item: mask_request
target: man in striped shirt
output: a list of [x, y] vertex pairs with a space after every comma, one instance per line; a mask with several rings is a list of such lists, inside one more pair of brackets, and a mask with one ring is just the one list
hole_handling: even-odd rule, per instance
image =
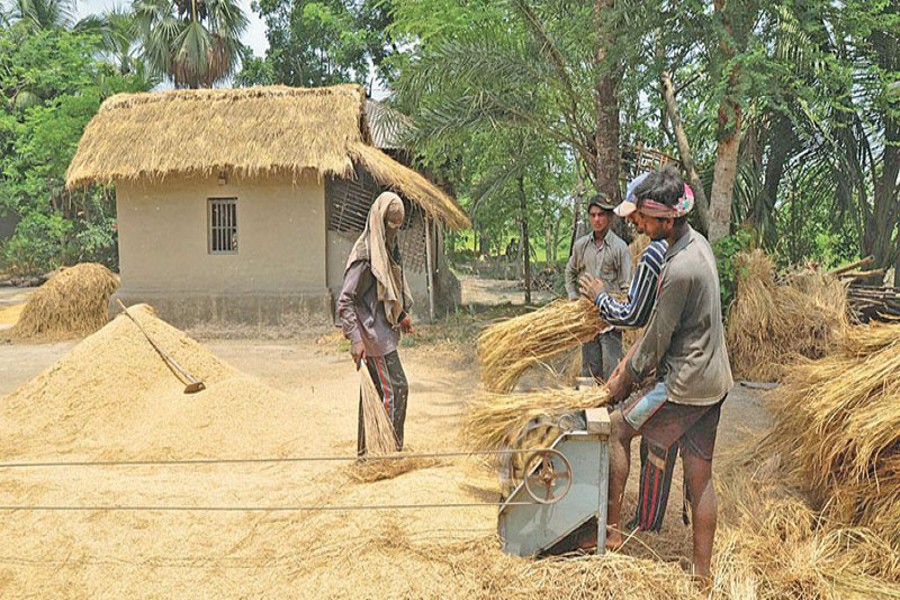
[[[582, 294], [595, 302], [604, 321], [613, 326], [631, 328], [643, 327], [648, 321], [656, 300], [659, 276], [668, 246], [665, 239], [651, 242], [642, 254], [634, 277], [630, 285], [627, 301], [618, 301], [604, 290], [603, 283], [587, 274], [581, 276], [579, 283]], [[642, 217], [636, 209], [634, 191], [649, 173], [644, 173], [630, 182], [627, 189], [625, 201], [619, 204], [614, 211], [618, 216], [629, 219], [640, 234], [644, 233]]]

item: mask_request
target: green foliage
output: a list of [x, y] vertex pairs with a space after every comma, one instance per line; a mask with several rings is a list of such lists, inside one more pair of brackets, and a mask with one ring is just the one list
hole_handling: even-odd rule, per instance
[[62, 264], [63, 251], [73, 226], [72, 222], [66, 219], [59, 213], [44, 214], [39, 212], [31, 212], [26, 214], [17, 226], [15, 235], [3, 245], [5, 271], [12, 275], [20, 275], [39, 274], [54, 269]]
[[151, 83], [136, 69], [131, 73], [122, 74], [115, 65], [100, 62], [96, 57], [104, 54], [103, 37], [94, 33], [62, 30], [35, 30], [20, 22], [7, 29], [0, 29], [0, 187], [0, 211], [17, 213], [21, 219], [12, 238], [0, 245], [0, 258], [6, 271], [16, 274], [39, 274], [60, 265], [89, 260], [115, 267], [117, 262], [114, 204], [112, 193], [102, 188], [69, 191], [64, 188], [65, 174], [86, 124], [96, 112], [104, 98], [117, 92], [145, 90]]
[[243, 53], [243, 47], [240, 38], [247, 26], [247, 20], [236, 0], [206, 0], [202, 2], [174, 0], [134, 0], [133, 5], [135, 23], [143, 48], [143, 58], [156, 73], [171, 78], [177, 87], [195, 88], [208, 87], [234, 73]]
[[735, 259], [738, 253], [749, 248], [751, 244], [752, 236], [751, 232], [746, 229], [740, 229], [735, 234], [721, 238], [713, 244], [713, 251], [716, 258], [718, 272], [720, 283], [721, 302], [724, 311], [729, 310], [732, 301], [736, 290], [737, 278], [739, 274]]
[[269, 46], [265, 58], [249, 60], [236, 80], [239, 85], [261, 85], [277, 83], [295, 86], [311, 87], [350, 82], [365, 84], [370, 80], [370, 60], [377, 66], [382, 64], [392, 52], [383, 40], [383, 33], [390, 20], [383, 0], [368, 0], [360, 2], [351, 0], [254, 0], [251, 6], [266, 21]]

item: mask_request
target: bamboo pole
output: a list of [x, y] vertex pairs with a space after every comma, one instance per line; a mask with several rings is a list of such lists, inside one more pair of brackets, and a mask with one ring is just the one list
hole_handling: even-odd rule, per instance
[[426, 215], [425, 220], [426, 252], [426, 265], [427, 283], [429, 303], [429, 314], [430, 322], [435, 322], [435, 316], [434, 277], [433, 279], [434, 265], [434, 260], [432, 244], [432, 236], [431, 231], [432, 225], [432, 221], [430, 217]]

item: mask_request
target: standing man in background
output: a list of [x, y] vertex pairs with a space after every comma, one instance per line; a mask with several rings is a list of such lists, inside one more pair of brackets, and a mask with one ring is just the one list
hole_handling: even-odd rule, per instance
[[[336, 305], [344, 336], [351, 342], [350, 353], [355, 365], [367, 367], [396, 433], [398, 452], [403, 448], [405, 419], [407, 406], [408, 384], [397, 350], [402, 333], [412, 333], [412, 325], [408, 311], [412, 305], [412, 298], [403, 271], [397, 238], [405, 218], [404, 206], [401, 198], [392, 192], [383, 192], [374, 202], [368, 214], [366, 227], [355, 244], [346, 265], [342, 290]], [[358, 456], [367, 454], [362, 398], [361, 394], [359, 407], [358, 430]]]
[[[588, 204], [588, 214], [592, 232], [576, 240], [566, 270], [566, 288], [569, 300], [579, 299], [579, 277], [585, 273], [603, 283], [605, 293], [627, 293], [632, 274], [632, 262], [626, 242], [609, 229], [615, 217], [613, 211], [615, 207], [602, 193], [591, 198]], [[582, 376], [591, 376], [598, 380], [606, 381], [623, 356], [621, 331], [610, 328], [582, 346]]]

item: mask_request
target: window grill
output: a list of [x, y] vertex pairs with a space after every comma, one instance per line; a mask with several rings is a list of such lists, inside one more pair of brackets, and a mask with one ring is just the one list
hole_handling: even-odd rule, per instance
[[238, 250], [238, 238], [236, 198], [209, 198], [208, 203], [208, 222], [209, 226], [208, 247], [210, 254], [236, 254]]

